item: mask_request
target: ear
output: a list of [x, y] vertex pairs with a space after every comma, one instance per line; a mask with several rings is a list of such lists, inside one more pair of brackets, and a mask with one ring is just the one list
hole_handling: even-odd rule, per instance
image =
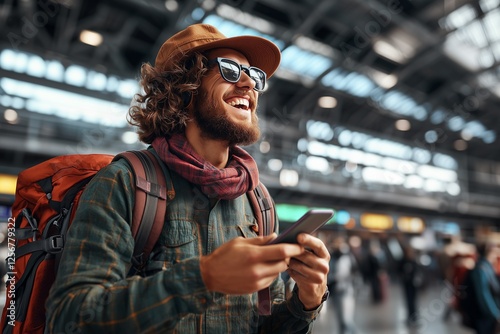
[[183, 92], [181, 96], [183, 101], [184, 108], [187, 109], [189, 108], [192, 102], [192, 95], [194, 95], [190, 92]]

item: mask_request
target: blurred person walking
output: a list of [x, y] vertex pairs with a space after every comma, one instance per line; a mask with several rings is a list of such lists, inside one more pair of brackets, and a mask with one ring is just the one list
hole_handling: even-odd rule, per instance
[[418, 319], [417, 306], [417, 296], [418, 288], [422, 286], [423, 282], [423, 273], [421, 268], [417, 261], [415, 251], [410, 245], [403, 245], [403, 256], [399, 263], [399, 270], [403, 290], [407, 315], [406, 323], [410, 326], [415, 324]]
[[500, 248], [495, 244], [488, 242], [478, 244], [477, 250], [479, 257], [474, 269], [469, 273], [469, 277], [465, 281], [462, 293], [465, 295], [463, 312], [463, 316], [468, 318], [467, 324], [473, 328], [477, 334], [489, 334], [498, 333], [497, 329], [500, 318], [500, 284], [493, 266], [497, 261], [500, 254]]
[[369, 249], [364, 262], [365, 278], [371, 289], [372, 303], [377, 304], [383, 302], [387, 296], [389, 280], [385, 267], [386, 267], [386, 258], [380, 246], [379, 240], [373, 239], [370, 242]]
[[331, 298], [338, 323], [339, 333], [344, 334], [351, 334], [356, 333], [354, 321], [355, 305], [355, 298], [354, 287], [355, 273], [357, 268], [356, 261], [350, 250], [349, 245], [343, 237], [336, 237], [333, 241], [331, 245], [330, 269], [327, 280]]

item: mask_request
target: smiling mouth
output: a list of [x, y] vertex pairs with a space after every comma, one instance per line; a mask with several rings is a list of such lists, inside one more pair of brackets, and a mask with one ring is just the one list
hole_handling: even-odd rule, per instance
[[238, 98], [234, 98], [236, 99], [233, 99], [226, 101], [227, 104], [233, 107], [244, 110], [249, 110], [250, 108], [250, 104], [248, 100], [246, 99]]

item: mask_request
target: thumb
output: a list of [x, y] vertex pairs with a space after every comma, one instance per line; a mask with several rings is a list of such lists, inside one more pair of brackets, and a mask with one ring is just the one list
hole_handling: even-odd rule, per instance
[[250, 244], [259, 245], [264, 245], [275, 239], [277, 236], [276, 232], [271, 234], [266, 236], [261, 236], [254, 238], [247, 239], [252, 243]]

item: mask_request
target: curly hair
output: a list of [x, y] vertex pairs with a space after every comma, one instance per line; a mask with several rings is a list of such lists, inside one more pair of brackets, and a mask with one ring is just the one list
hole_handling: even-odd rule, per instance
[[137, 126], [139, 138], [142, 142], [150, 144], [155, 138], [184, 131], [186, 124], [189, 119], [187, 107], [185, 104], [186, 96], [188, 96], [192, 99], [201, 84], [201, 80], [207, 70], [207, 61], [206, 57], [199, 53], [195, 53], [169, 71], [161, 71], [147, 63], [142, 65], [140, 81], [144, 93], [135, 95], [134, 100], [138, 103], [129, 109], [128, 116], [129, 114], [128, 122], [133, 126]]

